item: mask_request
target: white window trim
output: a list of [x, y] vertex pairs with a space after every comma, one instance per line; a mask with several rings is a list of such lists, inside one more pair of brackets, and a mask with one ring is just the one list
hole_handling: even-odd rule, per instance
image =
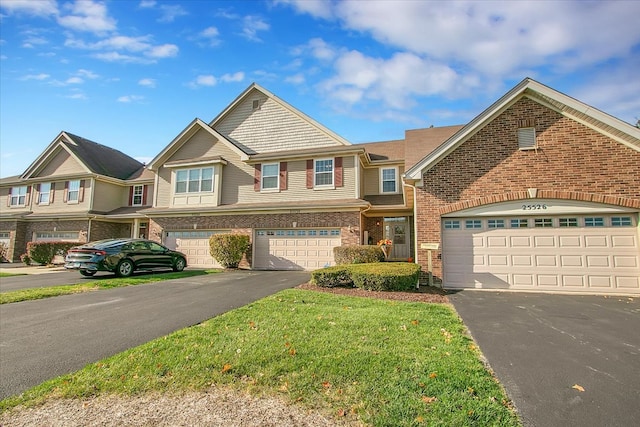
[[[183, 195], [212, 194], [216, 192], [216, 169], [214, 165], [209, 165], [205, 166], [175, 169], [173, 172], [172, 186], [173, 194], [182, 196]], [[202, 170], [207, 169], [212, 169], [212, 174], [211, 179], [212, 181], [211, 190], [189, 192], [189, 171], [196, 170], [200, 170], [199, 187], [201, 187], [202, 181]], [[186, 191], [182, 192], [177, 192], [177, 179], [178, 173], [186, 170], [187, 174], [186, 187]]]
[[[265, 163], [261, 164], [260, 179], [260, 192], [280, 192], [280, 162], [275, 163]], [[265, 166], [273, 166], [274, 164], [276, 167], [276, 175], [275, 173], [276, 181], [276, 186], [273, 188], [264, 188], [264, 180], [265, 176], [264, 171]], [[273, 177], [272, 175], [267, 177]]]
[[517, 133], [519, 150], [534, 150], [538, 148], [536, 132], [535, 127], [525, 127], [521, 128], [518, 128]]
[[[379, 190], [380, 194], [397, 194], [399, 189], [398, 181], [399, 171], [397, 166], [393, 167], [381, 167], [379, 170]], [[394, 170], [394, 185], [395, 187], [393, 191], [384, 191], [384, 184], [383, 175], [385, 170]]]
[[[41, 183], [39, 186], [40, 190], [38, 192], [38, 204], [41, 205], [49, 205], [51, 202], [51, 188], [52, 184], [53, 183], [50, 182], [46, 183]], [[48, 184], [49, 186], [49, 191], [45, 192], [42, 191], [42, 186]], [[49, 197], [47, 197], [47, 201], [45, 202], [42, 201], [42, 195], [45, 194]]]
[[[79, 204], [81, 187], [81, 180], [69, 180], [67, 186], [67, 203], [70, 204]], [[71, 190], [71, 183], [72, 183], [77, 181], [78, 185], [78, 186], [77, 190]], [[76, 193], [77, 193], [76, 198], [75, 199], [71, 199], [71, 197], [72, 191]]]
[[[25, 207], [26, 205], [27, 196], [28, 192], [28, 186], [14, 186], [16, 187], [11, 187], [11, 194], [9, 195], [10, 201], [9, 203], [11, 208]], [[24, 194], [17, 194], [16, 190], [20, 190], [18, 189], [24, 189]], [[19, 203], [21, 197], [25, 198], [22, 204]], [[16, 201], [15, 205], [14, 202], [14, 198]]]
[[[133, 192], [131, 202], [131, 206], [141, 206], [143, 205], [144, 197], [144, 185], [134, 185], [133, 188]], [[140, 202], [138, 203], [135, 202], [136, 198], [136, 189], [140, 188], [138, 189], [140, 189], [140, 195], [139, 193]]]
[[[320, 159], [314, 159], [313, 168], [313, 189], [335, 189], [335, 158], [322, 158]], [[329, 172], [317, 172], [316, 167], [317, 163], [322, 161], [331, 161], [332, 168], [331, 171], [331, 184], [324, 184], [318, 185], [316, 178], [319, 173], [325, 174]]]

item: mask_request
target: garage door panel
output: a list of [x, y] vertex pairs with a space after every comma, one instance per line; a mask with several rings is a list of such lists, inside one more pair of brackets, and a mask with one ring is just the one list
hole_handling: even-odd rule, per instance
[[[333, 248], [342, 245], [338, 229], [320, 229], [306, 230], [302, 229], [290, 230], [279, 230], [256, 230], [254, 250], [254, 268], [264, 269], [287, 270], [297, 269], [312, 270], [335, 264], [333, 257]], [[287, 235], [287, 239], [276, 238], [275, 235]]]
[[[489, 228], [491, 223], [495, 226], [496, 222], [479, 217], [483, 227], [471, 229], [461, 228], [455, 229], [443, 228], [442, 238], [444, 286], [455, 288], [476, 287], [497, 289], [507, 287], [513, 289], [531, 289], [609, 293], [621, 292], [640, 294], [640, 251], [636, 216], [622, 213], [623, 221], [618, 218], [613, 222], [614, 214], [596, 215], [598, 221], [586, 220], [590, 215], [581, 214], [567, 215], [563, 223], [557, 217], [541, 218], [538, 222], [536, 216], [528, 216], [528, 227], [523, 227], [521, 221], [511, 221], [510, 217], [501, 218], [505, 227]], [[463, 227], [468, 219], [460, 218]], [[478, 218], [472, 218], [477, 225]]]

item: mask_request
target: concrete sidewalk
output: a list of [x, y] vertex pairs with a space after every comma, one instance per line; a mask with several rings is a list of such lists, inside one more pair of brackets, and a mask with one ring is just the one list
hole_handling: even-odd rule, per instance
[[38, 266], [28, 266], [22, 263], [2, 263], [0, 266], [0, 273], [23, 274], [31, 275], [32, 274], [45, 274], [66, 271], [66, 270], [62, 265], [46, 266], [36, 265]]

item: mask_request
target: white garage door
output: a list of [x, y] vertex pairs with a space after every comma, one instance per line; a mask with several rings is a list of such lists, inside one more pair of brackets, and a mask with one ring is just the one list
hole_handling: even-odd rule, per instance
[[166, 233], [164, 243], [168, 248], [179, 251], [185, 254], [187, 258], [187, 263], [188, 267], [199, 268], [222, 268], [220, 264], [210, 255], [209, 237], [214, 234], [221, 233], [225, 231], [207, 230], [199, 230], [197, 231], [170, 231]]
[[640, 294], [640, 253], [636, 215], [590, 215], [551, 217], [443, 218], [443, 263], [445, 288], [479, 288], [500, 289], [574, 291], [594, 293], [625, 293]]
[[341, 245], [340, 229], [269, 229], [256, 231], [253, 268], [279, 270], [312, 270], [322, 268], [326, 266], [335, 265], [333, 253], [333, 248]]

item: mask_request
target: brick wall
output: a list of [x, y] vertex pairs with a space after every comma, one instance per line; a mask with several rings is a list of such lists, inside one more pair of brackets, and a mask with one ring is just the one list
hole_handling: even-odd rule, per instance
[[242, 232], [251, 236], [253, 229], [262, 228], [293, 228], [294, 221], [297, 228], [326, 227], [341, 228], [342, 245], [359, 244], [359, 212], [319, 212], [314, 213], [267, 214], [225, 215], [208, 216], [204, 215], [184, 217], [164, 217], [152, 218], [149, 225], [150, 229], [150, 238], [157, 241], [161, 241], [162, 232], [172, 230], [193, 230], [195, 224], [197, 230], [229, 230], [233, 232]]
[[91, 225], [91, 229], [90, 240], [94, 241], [99, 240], [113, 238], [118, 238], [122, 237], [127, 238], [131, 237], [132, 233], [132, 224], [128, 223], [122, 223], [92, 220]]
[[[528, 198], [527, 188], [538, 188], [537, 197], [588, 201], [640, 208], [640, 153], [612, 140], [529, 99], [523, 98], [517, 102], [423, 175], [423, 188], [418, 188], [416, 212], [419, 242], [440, 242], [440, 215], [483, 204]], [[519, 119], [534, 119], [539, 150], [518, 150], [517, 129]], [[434, 262], [435, 279], [441, 279], [441, 261], [439, 253]], [[427, 251], [418, 249], [418, 260], [426, 272]]]

